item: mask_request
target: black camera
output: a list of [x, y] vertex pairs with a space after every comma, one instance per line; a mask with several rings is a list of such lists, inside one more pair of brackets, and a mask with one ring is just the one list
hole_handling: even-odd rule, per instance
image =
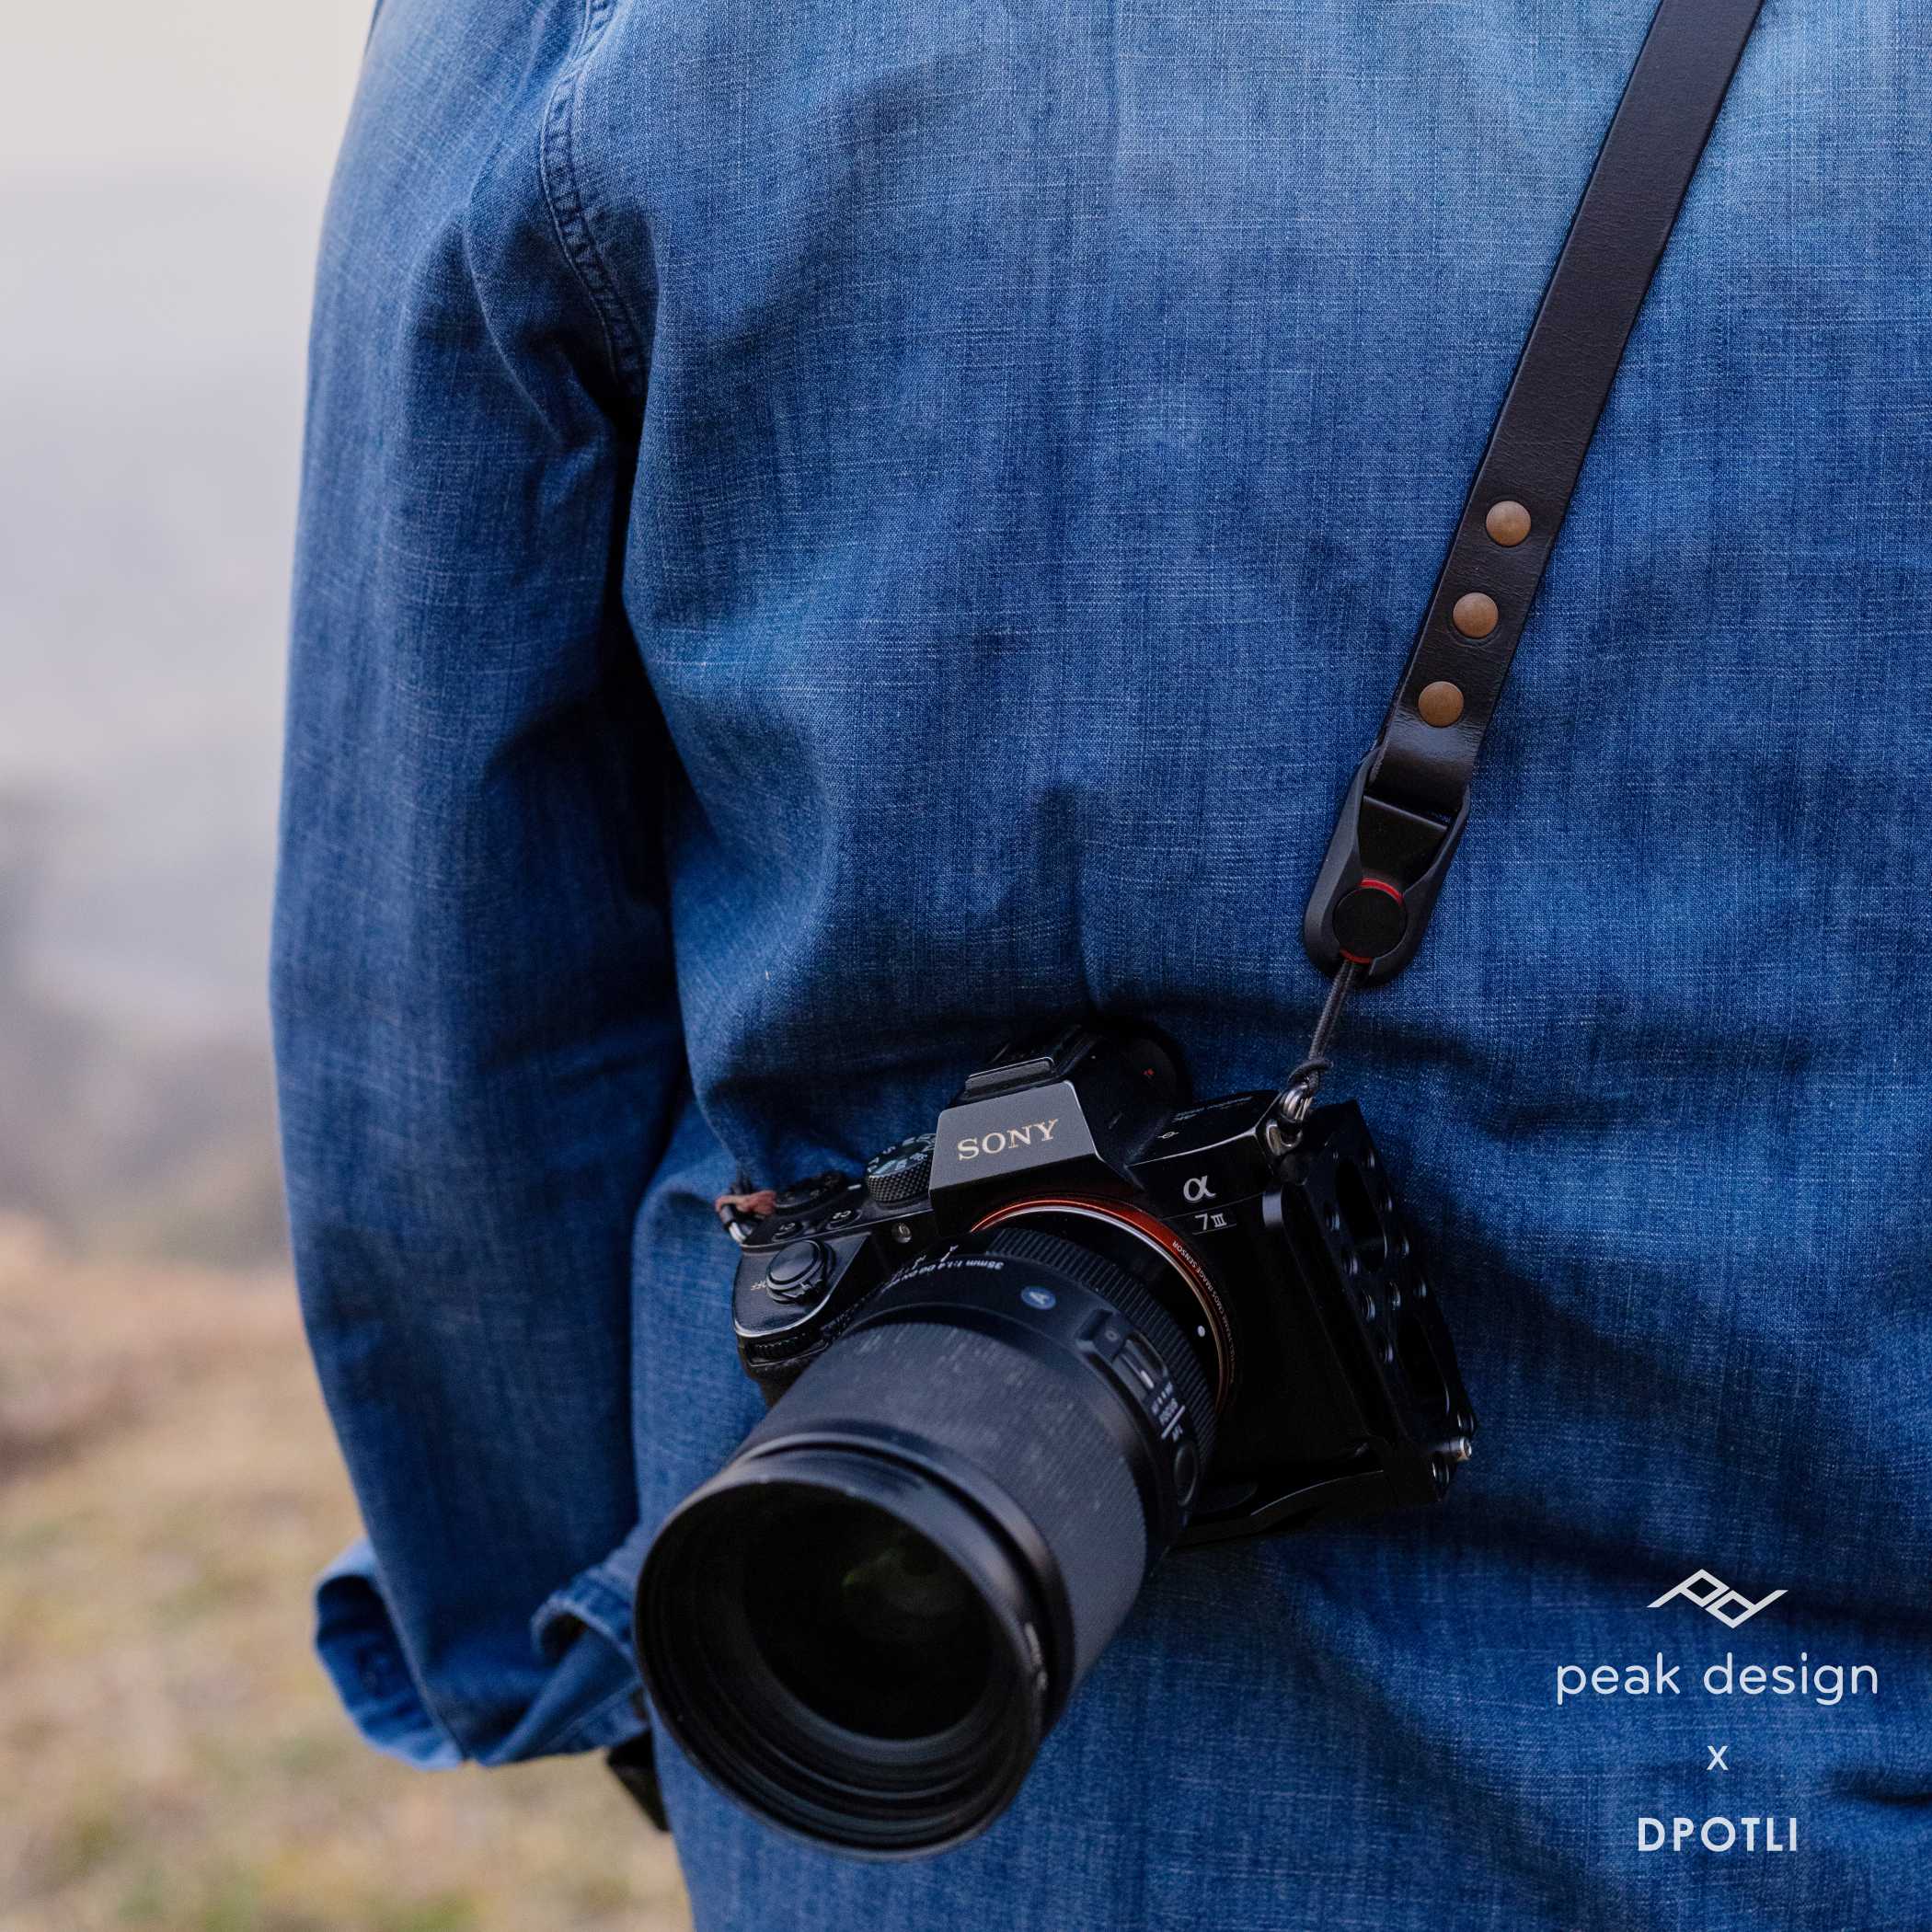
[[719, 1204], [741, 1249], [733, 1306], [741, 1359], [772, 1406], [727, 1466], [667, 1518], [649, 1552], [637, 1595], [638, 1650], [660, 1718], [714, 1782], [777, 1824], [825, 1846], [872, 1857], [912, 1857], [954, 1845], [989, 1825], [1018, 1788], [1041, 1742], [1165, 1551], [1443, 1498], [1476, 1427], [1436, 1298], [1357, 1107], [1333, 1104], [1294, 1120], [1268, 1089], [1190, 1104], [1179, 1052], [1157, 1029], [1084, 1021], [1010, 1049], [969, 1079], [933, 1131], [886, 1149], [857, 1179], [834, 1173]]

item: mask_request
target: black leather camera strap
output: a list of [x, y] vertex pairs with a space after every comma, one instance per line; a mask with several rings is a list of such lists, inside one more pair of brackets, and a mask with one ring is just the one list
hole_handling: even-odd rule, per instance
[[1414, 955], [1467, 817], [1469, 779], [1625, 347], [1760, 6], [1761, 0], [1661, 0], [1535, 317], [1379, 738], [1356, 772], [1305, 915], [1305, 943], [1327, 972], [1352, 963], [1366, 983], [1389, 979]]

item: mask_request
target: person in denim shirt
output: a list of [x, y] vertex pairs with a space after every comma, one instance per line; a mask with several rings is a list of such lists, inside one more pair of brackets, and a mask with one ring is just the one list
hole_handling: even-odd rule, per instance
[[[1302, 907], [1346, 780], [1374, 730], [1548, 272], [1647, 25], [1651, 0], [1321, 0], [1161, 7], [623, 0], [387, 0], [375, 20], [323, 242], [299, 550], [274, 987], [291, 1216], [308, 1329], [368, 1532], [320, 1586], [320, 1651], [370, 1742], [425, 1766], [615, 1746], [647, 1726], [627, 1625], [647, 1535], [758, 1414], [734, 1356], [719, 1191], [842, 1166], [927, 1122], [964, 1075], [1021, 1027], [1089, 1008], [1148, 1017], [1186, 1042], [1202, 1092], [1268, 1083], [1298, 1058], [1323, 989], [1301, 949]], [[1467, 837], [1419, 962], [1352, 1006], [1330, 1091], [1361, 1098], [1432, 1259], [1486, 1432], [1449, 1506], [1167, 1560], [988, 1835], [921, 1864], [868, 1867], [790, 1843], [730, 1805], [658, 1741], [663, 1788], [700, 1927], [819, 1928], [1848, 1928], [1923, 1932], [1932, 1474], [1932, 985], [1925, 912], [1932, 882], [1932, 25], [1886, 0], [1766, 5], [1635, 333], [1489, 742]], [[1722, 1657], [1870, 1665], [1875, 1696], [1711, 1696], [1700, 1675]], [[1795, 1818], [1793, 1853], [1639, 1848], [1642, 1817]], [[1680, 1662], [1685, 1691], [1556, 1696], [1563, 1667], [1649, 1664]], [[1772, 1605], [1733, 1629], [1666, 1591], [1699, 1569]]]

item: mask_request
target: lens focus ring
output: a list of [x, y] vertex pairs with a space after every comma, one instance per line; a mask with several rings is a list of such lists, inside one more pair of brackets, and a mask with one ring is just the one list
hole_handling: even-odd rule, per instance
[[1209, 1346], [1204, 1338], [1197, 1345], [1190, 1344], [1179, 1323], [1145, 1287], [1131, 1279], [1106, 1259], [1080, 1248], [1075, 1241], [1016, 1225], [999, 1229], [991, 1238], [989, 1251], [1039, 1263], [1083, 1282], [1120, 1312], [1129, 1328], [1136, 1330], [1151, 1344], [1170, 1374], [1197, 1442], [1200, 1463], [1204, 1466], [1213, 1453], [1215, 1414], [1201, 1351]]

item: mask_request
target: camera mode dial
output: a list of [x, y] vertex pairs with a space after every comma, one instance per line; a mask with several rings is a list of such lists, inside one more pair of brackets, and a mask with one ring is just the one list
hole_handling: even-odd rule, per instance
[[880, 1207], [895, 1207], [916, 1200], [926, 1191], [932, 1166], [934, 1136], [928, 1133], [908, 1138], [882, 1151], [867, 1163], [864, 1179], [868, 1197]]

